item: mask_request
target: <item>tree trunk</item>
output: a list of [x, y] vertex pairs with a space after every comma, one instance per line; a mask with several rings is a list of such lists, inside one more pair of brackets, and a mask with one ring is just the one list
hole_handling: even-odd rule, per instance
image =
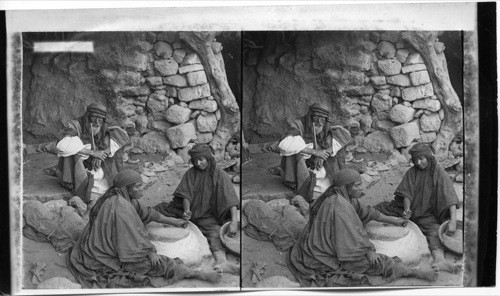
[[444, 111], [444, 119], [442, 123], [436, 139], [432, 145], [439, 160], [448, 157], [448, 148], [450, 143], [456, 135], [462, 131], [463, 123], [462, 107], [459, 99], [451, 84], [450, 80], [444, 51], [439, 49], [436, 51], [436, 43], [439, 32], [435, 31], [409, 31], [402, 34], [403, 38], [409, 42], [421, 55], [427, 68], [436, 96], [440, 102]]
[[212, 94], [219, 107], [221, 113], [221, 117], [215, 133], [210, 145], [214, 149], [216, 160], [223, 160], [225, 148], [227, 143], [235, 133], [239, 131], [240, 127], [240, 111], [235, 97], [230, 88], [228, 83], [222, 54], [217, 50], [212, 50], [212, 45], [218, 32], [181, 32], [178, 36], [198, 54], [205, 70]]

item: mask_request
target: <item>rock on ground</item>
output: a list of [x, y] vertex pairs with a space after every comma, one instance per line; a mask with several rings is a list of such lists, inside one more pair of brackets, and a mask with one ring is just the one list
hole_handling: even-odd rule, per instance
[[377, 132], [370, 133], [367, 137], [364, 138], [362, 145], [366, 149], [371, 152], [389, 152], [393, 150], [394, 148], [394, 144], [392, 139], [390, 135], [387, 133], [379, 131], [375, 131]]
[[409, 146], [413, 140], [418, 139], [420, 136], [418, 124], [413, 121], [412, 122], [406, 123], [395, 127], [391, 129], [390, 134], [397, 148]]
[[167, 153], [171, 151], [169, 142], [168, 142], [167, 138], [164, 133], [153, 131], [145, 135], [141, 138], [135, 138], [134, 141], [135, 142], [133, 146], [138, 148], [147, 153]]

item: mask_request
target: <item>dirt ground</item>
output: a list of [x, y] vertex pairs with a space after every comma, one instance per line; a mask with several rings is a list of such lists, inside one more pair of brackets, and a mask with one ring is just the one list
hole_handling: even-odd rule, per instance
[[[270, 175], [266, 168], [279, 165], [280, 161], [279, 155], [270, 153], [252, 154], [252, 159], [242, 166], [243, 184], [242, 200], [258, 198], [268, 201], [268, 194], [276, 198], [281, 198], [294, 194], [282, 184], [279, 177]], [[258, 260], [266, 264], [261, 280], [274, 276], [283, 276], [296, 283], [296, 280], [287, 267], [287, 253], [277, 250], [272, 242], [256, 240], [243, 234], [242, 243], [242, 288], [255, 288], [257, 283], [252, 281], [252, 273], [251, 269]], [[400, 164], [394, 168], [380, 173], [380, 180], [369, 184], [365, 184], [363, 202], [368, 205], [375, 205], [382, 201], [390, 201], [397, 186], [410, 165]], [[462, 272], [455, 274], [440, 272], [438, 280], [432, 283], [414, 278], [401, 278], [386, 285], [390, 286], [462, 286]], [[369, 161], [375, 161], [379, 163], [385, 163], [389, 158], [384, 154], [362, 154], [355, 155], [355, 159], [364, 158], [362, 163], [348, 163], [348, 168], [363, 169]], [[453, 262], [461, 262], [463, 258], [446, 252], [446, 259]], [[425, 258], [416, 268], [431, 264], [432, 258]], [[462, 197], [462, 184], [454, 183], [460, 199]], [[254, 188], [252, 192], [248, 191], [249, 186]]]
[[[242, 187], [241, 192], [243, 200], [257, 198], [265, 200], [294, 196], [292, 192], [287, 188], [283, 186], [279, 178], [268, 173], [266, 168], [280, 164], [279, 154], [264, 153], [252, 155], [252, 159], [242, 167]], [[284, 276], [292, 281], [296, 281], [286, 265], [286, 252], [277, 251], [272, 242], [255, 240], [243, 234], [242, 239], [241, 285], [243, 289], [255, 287], [256, 283], [252, 282], [252, 274], [251, 269], [254, 263], [260, 261], [266, 265], [260, 278], [264, 279], [273, 276]], [[65, 277], [76, 283], [75, 279], [66, 267], [67, 253], [57, 253], [51, 244], [38, 242], [23, 237], [23, 289], [29, 289], [36, 288], [31, 280], [30, 267], [37, 262], [42, 262], [46, 264], [44, 279], [55, 277]], [[184, 172], [188, 169], [188, 165], [178, 165], [168, 170], [158, 173], [150, 178], [150, 185], [141, 201], [145, 204], [151, 206], [163, 201], [169, 201]], [[394, 168], [380, 173], [380, 181], [365, 184], [365, 195], [362, 201], [369, 205], [374, 205], [384, 200], [391, 200], [395, 189], [409, 165], [401, 164]], [[23, 167], [24, 184], [33, 184], [34, 180], [39, 180], [46, 177], [42, 170], [56, 163], [56, 156], [45, 154], [29, 155]], [[387, 285], [394, 286], [460, 286], [462, 282], [462, 273], [456, 274], [441, 272], [437, 281], [432, 283], [412, 278], [404, 278], [395, 281]], [[169, 287], [173, 288], [227, 288], [232, 289], [240, 287], [240, 277], [233, 275], [224, 274], [222, 282], [216, 285], [196, 280], [183, 280]], [[142, 171], [144, 163], [149, 162], [161, 163], [165, 158], [160, 155], [138, 155], [130, 157], [141, 161], [135, 164], [126, 164], [126, 167]], [[51, 198], [59, 198], [68, 193], [54, 185], [56, 180], [45, 179], [46, 181], [37, 183], [41, 190], [50, 194]], [[361, 169], [370, 161], [382, 163], [388, 160], [385, 154], [364, 154], [355, 156], [365, 159], [362, 163], [348, 163], [350, 167]], [[447, 253], [446, 258], [451, 261], [458, 262], [463, 258]], [[461, 198], [462, 183], [455, 183], [457, 192]], [[239, 263], [239, 258], [228, 254], [228, 260]], [[431, 259], [427, 258], [420, 263], [418, 267], [430, 264]], [[199, 269], [207, 269], [212, 267], [205, 262]], [[240, 186], [235, 184], [236, 193], [240, 194]]]
[[[30, 269], [35, 262], [41, 262], [46, 264], [45, 272], [43, 276], [45, 280], [54, 277], [64, 277], [77, 284], [76, 280], [66, 267], [67, 253], [60, 253], [56, 252], [50, 243], [45, 243], [39, 242], [23, 237], [22, 243], [23, 255], [23, 289], [32, 289], [36, 287], [32, 280]], [[45, 178], [45, 183], [38, 182], [39, 189], [44, 192], [48, 192], [51, 198], [55, 199], [59, 198], [65, 194], [64, 190], [54, 185], [57, 180], [49, 178], [43, 173], [43, 169], [52, 166], [57, 163], [57, 157], [49, 154], [33, 154], [28, 156], [23, 166], [23, 175], [24, 183], [26, 187], [38, 180]], [[163, 201], [170, 201], [172, 198], [172, 194], [184, 173], [189, 167], [188, 165], [175, 165], [166, 171], [157, 173], [155, 176], [151, 176], [149, 181], [152, 185], [147, 188], [141, 202], [149, 206], [153, 206]], [[171, 288], [214, 288], [218, 290], [230, 289], [232, 290], [237, 289], [240, 285], [240, 277], [236, 275], [231, 275], [224, 273], [222, 281], [218, 284], [214, 284], [198, 280], [182, 280], [168, 287]], [[126, 164], [124, 168], [131, 168], [139, 171], [143, 171], [143, 164], [147, 162], [152, 162], [161, 163], [165, 158], [160, 155], [132, 155], [130, 159], [138, 159], [141, 161], [135, 164]], [[209, 262], [205, 262], [198, 268], [202, 270], [207, 270], [212, 268]], [[240, 263], [238, 258], [234, 255], [228, 254], [228, 260], [235, 263]], [[239, 185], [235, 183], [235, 190], [239, 194]], [[33, 192], [28, 193], [33, 197]], [[30, 188], [31, 192], [35, 188]]]

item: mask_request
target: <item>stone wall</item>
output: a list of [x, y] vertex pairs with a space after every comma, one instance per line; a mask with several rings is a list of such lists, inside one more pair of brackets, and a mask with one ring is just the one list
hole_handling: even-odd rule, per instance
[[[97, 101], [109, 106], [111, 123], [124, 127], [132, 138], [134, 152], [167, 153], [176, 150], [188, 149], [195, 143], [207, 143], [211, 141], [221, 115], [217, 103], [214, 99], [203, 67], [198, 56], [178, 39], [177, 32], [152, 32], [114, 33], [88, 33], [73, 36], [75, 40], [93, 40], [95, 52], [86, 54], [65, 53], [57, 54], [37, 54], [25, 49], [24, 60], [24, 71], [23, 116], [24, 130], [35, 137], [47, 136], [57, 137], [63, 122], [82, 115], [85, 111], [85, 107], [92, 102]], [[223, 46], [218, 42], [213, 42], [212, 46], [214, 53], [219, 53]]]
[[[401, 39], [399, 31], [385, 32], [299, 32], [280, 43], [270, 50], [265, 40], [263, 49], [252, 49], [246, 56], [244, 72], [245, 76], [251, 78], [243, 88], [244, 108], [243, 123], [249, 133], [254, 132], [262, 136], [274, 136], [284, 131], [288, 120], [305, 114], [309, 105], [317, 101], [325, 102], [331, 106], [334, 123], [346, 126], [362, 145], [371, 152], [390, 151], [394, 149], [408, 147], [413, 141], [433, 142], [440, 128], [444, 113], [436, 97], [425, 65], [420, 55], [408, 43]], [[443, 43], [438, 42], [436, 50], [441, 53], [445, 48]], [[255, 37], [250, 35], [243, 38]]]

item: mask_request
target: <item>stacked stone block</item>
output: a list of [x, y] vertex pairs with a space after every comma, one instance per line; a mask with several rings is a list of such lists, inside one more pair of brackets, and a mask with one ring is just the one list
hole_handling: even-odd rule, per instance
[[[427, 68], [420, 54], [402, 39], [399, 31], [389, 31], [387, 32], [371, 32], [361, 41], [363, 50], [357, 55], [370, 54], [371, 60], [355, 66], [345, 62], [346, 69], [337, 76], [343, 77], [363, 77], [363, 83], [349, 83], [343, 80], [339, 86], [340, 94], [348, 98], [347, 102], [341, 106], [345, 114], [351, 117], [350, 121], [343, 124], [349, 127], [353, 126], [352, 120], [356, 121], [361, 128], [360, 132], [356, 131], [373, 153], [389, 149], [378, 144], [389, 135], [395, 148], [408, 147], [414, 141], [433, 142], [440, 128], [444, 115], [444, 111], [438, 99], [436, 98]], [[334, 73], [336, 69], [325, 69], [329, 73]], [[369, 62], [370, 68], [362, 67]], [[352, 68], [359, 69], [352, 73]]]
[[220, 118], [220, 113], [217, 102], [213, 98], [206, 74], [199, 56], [178, 39], [177, 32], [165, 32], [159, 33], [149, 32], [134, 36], [128, 41], [135, 50], [131, 58], [124, 62], [126, 70], [116, 71], [102, 68], [101, 73], [109, 77], [113, 77], [114, 92], [119, 98], [116, 102], [115, 108], [119, 122], [128, 132], [132, 137], [133, 146], [141, 151], [151, 153], [159, 152], [164, 153], [184, 148], [190, 143], [209, 143], [212, 139]]

